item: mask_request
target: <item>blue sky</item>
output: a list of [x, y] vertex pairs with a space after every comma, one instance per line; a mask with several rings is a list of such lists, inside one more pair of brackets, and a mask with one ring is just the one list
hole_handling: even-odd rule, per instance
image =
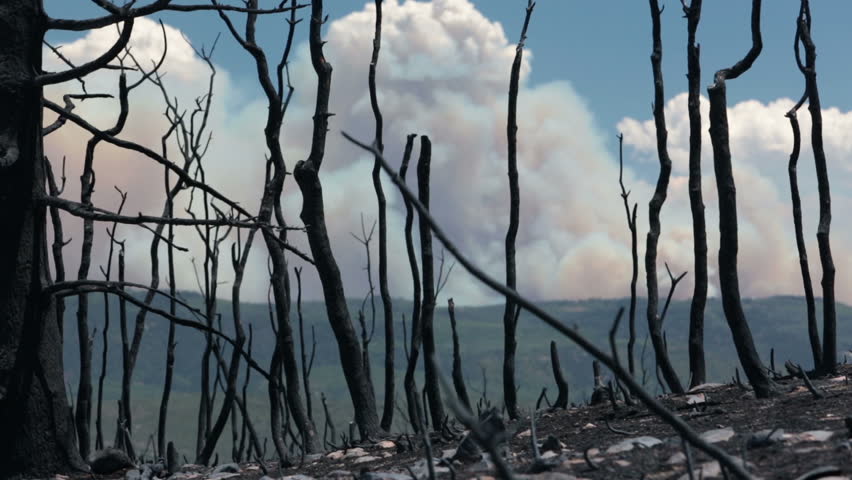
[[[526, 43], [534, 55], [530, 81], [534, 84], [567, 79], [588, 103], [601, 127], [612, 130], [622, 117], [642, 117], [650, 113], [653, 95], [650, 69], [651, 27], [648, 2], [641, 0], [600, 0], [581, 2], [566, 0], [538, 0]], [[802, 88], [802, 80], [792, 57], [792, 42], [799, 5], [797, 0], [764, 0], [762, 20], [764, 50], [753, 68], [729, 88], [729, 101], [734, 102], [749, 98], [766, 101], [782, 97], [798, 97]], [[852, 16], [852, 2], [844, 0], [813, 1], [814, 39], [818, 49], [818, 68], [823, 104], [847, 110], [852, 106], [848, 85], [852, 70], [847, 51], [852, 45], [852, 32], [844, 22]], [[744, 55], [750, 45], [749, 15], [751, 2], [744, 0], [714, 0], [705, 2], [698, 37], [701, 46], [702, 84], [709, 84], [715, 71], [729, 66]], [[223, 35], [217, 50], [216, 62], [229, 66], [237, 81], [248, 88], [255, 88], [256, 83], [249, 58], [230, 37], [216, 13], [163, 13], [156, 17], [181, 29], [197, 44], [209, 44], [220, 31]], [[686, 90], [686, 64], [685, 55], [686, 23], [678, 0], [668, 0], [663, 13], [664, 69], [667, 98]], [[526, 0], [472, 0], [477, 9], [490, 19], [501, 23], [510, 41], [517, 42], [526, 4]], [[47, 12], [54, 17], [71, 18], [99, 15], [99, 9], [85, 0], [45, 0]], [[277, 48], [285, 30], [277, 21], [261, 22], [259, 33], [263, 46]], [[365, 1], [335, 0], [324, 2], [331, 21], [364, 7]], [[56, 32], [48, 38], [63, 42], [80, 34]], [[297, 36], [304, 41], [308, 25], [303, 22]]]
[[[625, 181], [639, 207], [639, 238], [647, 233], [647, 207], [658, 171], [651, 108], [651, 13], [645, 0], [585, 1], [539, 0], [530, 24], [519, 105], [519, 162], [522, 195], [521, 228], [518, 241], [519, 283], [534, 298], [623, 297], [629, 293], [630, 241], [617, 184], [616, 133], [625, 132]], [[433, 211], [451, 234], [482, 268], [500, 278], [503, 274], [503, 240], [507, 223], [506, 146], [505, 123], [509, 73], [526, 5], [526, 0], [385, 0], [385, 30], [378, 80], [388, 158], [399, 158], [406, 133], [430, 134], [433, 142]], [[790, 212], [786, 165], [792, 139], [784, 114], [804, 89], [792, 53], [798, 0], [765, 0], [762, 18], [764, 49], [751, 71], [728, 84], [729, 113], [740, 218], [740, 276], [744, 297], [802, 293]], [[368, 177], [372, 161], [341, 139], [340, 129], [369, 140], [373, 133], [366, 83], [373, 19], [372, 1], [326, 0], [329, 21], [324, 30], [326, 54], [333, 65], [331, 130], [322, 174], [330, 233], [349, 294], [360, 296], [363, 283], [363, 251], [348, 233], [360, 230], [360, 214], [374, 219], [375, 201]], [[216, 185], [244, 205], [255, 206], [265, 152], [260, 134], [266, 109], [249, 56], [233, 41], [215, 12], [158, 14], [170, 30], [169, 57], [164, 68], [185, 106], [206, 87], [206, 69], [180, 37], [185, 34], [197, 48], [223, 33], [214, 60], [219, 70], [208, 173]], [[852, 210], [852, 98], [849, 93], [851, 32], [841, 21], [852, 17], [852, 1], [820, 0], [812, 8], [827, 151], [835, 212]], [[674, 271], [689, 271], [692, 265], [692, 231], [687, 188], [686, 27], [679, 0], [668, 1], [663, 15], [664, 65], [670, 152], [674, 163], [668, 199], [663, 209], [659, 259], [662, 285], [668, 282], [662, 263], [667, 261]], [[713, 73], [738, 61], [750, 47], [749, 0], [706, 0], [699, 32], [703, 86], [711, 84]], [[295, 94], [281, 140], [288, 166], [305, 157], [316, 81], [305, 49], [307, 22], [300, 23], [291, 63]], [[156, 146], [165, 127], [158, 92], [142, 88], [134, 96], [126, 136]], [[158, 170], [126, 153], [115, 152], [98, 173], [98, 181], [135, 191], [145, 181], [160, 183]], [[804, 148], [799, 171], [805, 214], [804, 223], [815, 284], [821, 274], [815, 238], [817, 204], [812, 155]], [[705, 110], [703, 168], [710, 260], [710, 293], [715, 294], [718, 233], [715, 184]], [[85, 34], [53, 31], [48, 38], [78, 63], [108, 49], [117, 34], [110, 30]], [[68, 127], [49, 137], [45, 148], [51, 158], [67, 156], [73, 173], [86, 138]], [[496, 301], [496, 297], [457, 269], [445, 292], [460, 304]], [[396, 264], [390, 266], [393, 295], [409, 295], [410, 285], [403, 241], [392, 235], [390, 249]], [[272, 59], [278, 57], [287, 28], [281, 17], [259, 21], [259, 40]], [[50, 16], [77, 18], [100, 15], [99, 8], [84, 0], [44, 0]], [[131, 41], [134, 51], [157, 57], [161, 36], [155, 24], [139, 21]], [[852, 253], [836, 249], [838, 297], [852, 303]], [[265, 299], [265, 257], [261, 250], [251, 264], [246, 299]], [[148, 233], [130, 228], [125, 234], [139, 236], [127, 257], [141, 266], [137, 279], [145, 280]], [[132, 196], [128, 208], [156, 214], [163, 201], [154, 189]], [[87, 102], [78, 111], [95, 119], [114, 119], [115, 107], [107, 102]], [[837, 246], [852, 243], [852, 227], [836, 212], [831, 236]], [[297, 220], [301, 201], [295, 186], [285, 185], [285, 215]], [[390, 195], [389, 228], [401, 230], [405, 212], [396, 195]], [[92, 75], [90, 89], [115, 90], [114, 71]], [[694, 281], [688, 274], [675, 296], [688, 298]], [[306, 297], [319, 297], [316, 279], [306, 275]], [[810, 143], [808, 112], [800, 113], [805, 146]], [[77, 89], [76, 83], [49, 88], [49, 97]], [[100, 187], [101, 204], [111, 205], [111, 188]], [[44, 56], [49, 69], [64, 69], [48, 51]], [[182, 284], [195, 284], [189, 266]], [[293, 242], [307, 249], [303, 239], [294, 236]], [[75, 181], [65, 194], [75, 196]]]

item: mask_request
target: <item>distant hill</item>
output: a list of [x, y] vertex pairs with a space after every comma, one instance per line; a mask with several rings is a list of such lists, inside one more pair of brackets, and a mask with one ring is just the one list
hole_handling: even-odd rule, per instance
[[[534, 316], [522, 311], [518, 331], [517, 380], [522, 408], [532, 407], [542, 388], [547, 386], [550, 399], [556, 397], [549, 356], [549, 341], [557, 341], [563, 369], [571, 389], [570, 401], [578, 403], [588, 400], [592, 387], [591, 358]], [[502, 304], [477, 307], [455, 307], [465, 372], [470, 396], [478, 398], [486, 387], [489, 399], [499, 406], [502, 396]], [[744, 300], [744, 309], [760, 354], [768, 366], [770, 349], [774, 348], [778, 369], [788, 359], [810, 368], [812, 364], [806, 332], [806, 311], [804, 298], [782, 296]], [[338, 429], [352, 418], [351, 408], [341, 370], [336, 346], [322, 302], [306, 302], [303, 306], [306, 340], [309, 347], [311, 326], [315, 328], [317, 353], [311, 378], [313, 410], [319, 432], [324, 429], [320, 393], [324, 391]], [[134, 379], [133, 400], [135, 440], [143, 450], [149, 434], [154, 433], [164, 373], [168, 321], [149, 313]], [[191, 460], [194, 443], [203, 334], [178, 326], [175, 370], [168, 435]], [[627, 306], [630, 299], [543, 302], [542, 307], [609, 351], [607, 335], [619, 306]], [[729, 381], [738, 362], [719, 298], [708, 299], [705, 329], [705, 343], [709, 381]], [[113, 438], [121, 369], [117, 300], [112, 298], [109, 307], [111, 320], [104, 410], [107, 439]], [[671, 306], [664, 326], [673, 363], [684, 383], [688, 380], [687, 340], [689, 301], [675, 301]], [[254, 334], [253, 355], [261, 365], [267, 366], [275, 343], [267, 305], [243, 303], [241, 311], [247, 333], [250, 324]], [[75, 392], [79, 368], [76, 328], [76, 298], [68, 298], [65, 320], [65, 379]], [[90, 294], [90, 327], [99, 329], [94, 341], [93, 382], [96, 395], [101, 363], [104, 306], [102, 294]], [[381, 302], [377, 300], [376, 327], [370, 350], [377, 399], [382, 400], [384, 347]], [[398, 299], [394, 301], [396, 316], [397, 402], [405, 410], [401, 388], [404, 365], [402, 314], [411, 319], [411, 301]], [[268, 431], [268, 407], [266, 384], [253, 372], [249, 396], [254, 421], [260, 432]], [[436, 309], [435, 325], [438, 353], [446, 373], [450, 372], [452, 345], [448, 314], [445, 306]], [[838, 349], [841, 353], [852, 347], [852, 307], [838, 303]], [[639, 299], [637, 310], [637, 366], [647, 333], [644, 299]], [[643, 359], [649, 389], [657, 390], [652, 347], [648, 341]], [[230, 302], [223, 301], [218, 304], [223, 331], [233, 332]], [[622, 361], [626, 363], [627, 319], [626, 312], [618, 335]], [[228, 430], [222, 436], [219, 450], [223, 458], [229, 458], [231, 436]], [[131, 331], [138, 309], [128, 304], [128, 327]], [[201, 305], [199, 295], [187, 293], [181, 295], [191, 304]], [[361, 301], [350, 301], [350, 310], [357, 328], [356, 315]], [[294, 331], [299, 332], [294, 305], [292, 319]], [[164, 300], [157, 299], [156, 306], [168, 308]], [[178, 311], [182, 317], [192, 319], [188, 311]], [[397, 414], [396, 426], [405, 427]], [[821, 301], [816, 306], [821, 320]], [[371, 319], [368, 304], [367, 321]]]

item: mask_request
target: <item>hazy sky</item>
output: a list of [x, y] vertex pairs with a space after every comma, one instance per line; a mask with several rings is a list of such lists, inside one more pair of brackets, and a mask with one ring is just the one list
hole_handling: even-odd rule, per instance
[[[529, 28], [519, 107], [522, 226], [518, 241], [519, 289], [537, 298], [621, 297], [628, 294], [630, 264], [629, 237], [617, 188], [616, 133], [625, 132], [625, 180], [639, 206], [640, 256], [647, 228], [647, 204], [657, 172], [651, 109], [652, 98], [650, 14], [647, 2], [636, 0], [591, 1], [539, 0]], [[526, 1], [480, 0], [387, 1], [378, 82], [388, 156], [398, 162], [406, 133], [429, 134], [433, 142], [434, 211], [463, 249], [490, 272], [502, 277], [502, 245], [507, 219], [505, 114], [509, 73]], [[785, 168], [792, 138], [784, 113], [801, 93], [804, 83], [792, 56], [797, 0], [765, 1], [762, 25], [765, 50], [749, 72], [729, 84], [731, 139], [740, 204], [741, 284], [745, 296], [801, 293]], [[332, 240], [350, 297], [365, 294], [363, 249], [348, 233], [358, 230], [361, 212], [371, 222], [376, 210], [369, 177], [371, 160], [339, 137], [342, 129], [368, 140], [373, 132], [366, 87], [373, 17], [372, 1], [327, 0], [326, 54], [333, 66], [331, 130], [323, 179]], [[255, 209], [263, 166], [262, 125], [265, 107], [249, 55], [234, 42], [216, 13], [164, 14], [156, 16], [169, 26], [170, 54], [165, 67], [174, 92], [187, 104], [205, 87], [207, 70], [180, 38], [183, 33], [196, 47], [208, 45], [222, 32], [214, 60], [218, 70], [212, 146], [208, 161], [213, 184]], [[844, 0], [821, 0], [812, 7], [835, 214], [832, 232], [840, 300], [851, 301], [852, 253], [848, 251], [852, 230], [843, 214], [852, 206], [850, 160], [852, 149], [852, 96], [848, 92], [852, 34], [841, 20], [852, 18], [852, 3]], [[692, 234], [686, 185], [687, 136], [685, 58], [686, 25], [679, 1], [668, 1], [663, 16], [664, 68], [673, 173], [669, 198], [663, 210], [659, 268], [665, 260], [677, 271], [691, 270]], [[745, 0], [706, 0], [699, 33], [704, 86], [710, 83], [714, 72], [739, 60], [750, 47], [749, 2]], [[162, 207], [160, 169], [132, 155], [104, 148], [99, 158], [97, 202], [104, 207], [116, 204], [112, 183], [130, 190], [130, 209], [158, 212]], [[307, 23], [300, 22], [291, 64], [295, 96], [281, 141], [290, 167], [307, 154], [315, 81], [305, 46]], [[134, 94], [126, 136], [156, 147], [164, 130], [162, 99], [150, 88]], [[396, 193], [390, 190], [391, 265], [392, 295], [409, 295], [410, 279], [400, 234], [404, 213]], [[92, 58], [107, 48], [117, 35], [113, 28], [87, 34], [55, 32], [47, 37], [77, 62]], [[799, 167], [814, 284], [821, 276], [815, 239], [817, 208], [812, 156], [806, 148]], [[711, 292], [715, 292], [718, 221], [710, 142], [704, 132], [704, 187], [710, 247]], [[76, 171], [86, 137], [73, 127], [67, 127], [46, 141], [50, 157], [69, 156], [69, 197], [79, 196]], [[445, 292], [460, 304], [492, 301], [495, 297], [457, 269]], [[84, 0], [45, 0], [49, 15], [75, 19], [100, 14], [99, 9]], [[121, 231], [132, 240], [129, 254], [137, 279], [146, 280], [148, 233], [130, 228]], [[161, 46], [159, 26], [140, 20], [131, 43], [135, 51], [154, 57]], [[277, 60], [287, 28], [281, 17], [259, 22], [260, 42]], [[258, 249], [246, 282], [246, 298], [265, 298], [265, 251]], [[78, 112], [109, 126], [117, 110], [110, 102], [88, 102]], [[296, 221], [301, 203], [296, 185], [288, 180], [285, 197], [288, 217]], [[114, 75], [93, 74], [89, 89], [115, 90]], [[186, 261], [178, 278], [187, 289], [195, 285], [192, 268]], [[80, 88], [71, 83], [49, 90], [51, 97]], [[307, 277], [307, 296], [319, 297], [315, 278]], [[687, 274], [678, 296], [689, 296], [693, 281]], [[62, 69], [48, 51], [44, 54], [48, 68]], [[804, 110], [800, 115], [808, 143], [809, 117]], [[72, 263], [79, 245], [72, 243], [68, 254]], [[182, 238], [190, 246], [194, 234], [187, 230]], [[65, 234], [79, 238], [77, 224]]]

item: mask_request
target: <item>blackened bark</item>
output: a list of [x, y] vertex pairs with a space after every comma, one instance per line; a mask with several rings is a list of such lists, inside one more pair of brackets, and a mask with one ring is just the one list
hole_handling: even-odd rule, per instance
[[619, 134], [619, 183], [629, 230], [631, 234], [632, 271], [630, 289], [629, 324], [629, 329], [627, 349], [628, 363], [628, 370], [631, 375], [635, 375], [635, 357], [634, 352], [636, 336], [635, 322], [636, 304], [636, 294], [638, 274], [638, 250], [637, 227], [636, 220], [638, 203], [634, 203], [632, 214], [629, 206], [628, 197], [630, 192], [626, 190], [623, 181], [623, 134]]
[[[157, 444], [157, 450], [162, 457], [166, 447], [166, 424], [168, 413], [168, 408], [171, 390], [175, 357], [175, 322], [169, 322], [169, 329], [166, 348], [166, 363], [164, 383], [158, 415]], [[173, 226], [169, 224], [168, 231], [167, 260], [169, 280], [169, 312], [172, 316], [176, 316], [176, 286], [174, 262], [174, 231]], [[174, 214], [174, 200], [172, 192], [169, 187], [169, 174], [165, 173], [165, 189], [167, 193], [167, 215], [172, 218]]]
[[554, 377], [558, 390], [558, 396], [551, 408], [554, 409], [565, 409], [568, 407], [569, 389], [561, 368], [557, 349], [555, 341], [551, 341], [550, 346], [550, 353], [552, 369]]
[[774, 382], [769, 378], [756, 350], [748, 323], [742, 308], [737, 271], [738, 236], [736, 201], [736, 191], [732, 169], [727, 113], [726, 86], [726, 79], [736, 78], [750, 68], [762, 49], [762, 40], [760, 30], [761, 0], [753, 0], [751, 22], [753, 44], [747, 55], [730, 69], [721, 70], [716, 73], [714, 83], [708, 87], [710, 110], [710, 133], [713, 150], [714, 166], [719, 201], [720, 231], [719, 270], [720, 287], [725, 315], [730, 328], [741, 364], [758, 398], [764, 398], [774, 395], [777, 391]]
[[[509, 224], [505, 239], [506, 273], [506, 285], [512, 289], [516, 289], [516, 239], [519, 227], [520, 195], [517, 164], [517, 105], [520, 71], [526, 34], [535, 2], [528, 0], [524, 22], [511, 70], [508, 104], [507, 133], [508, 155], [508, 172], [510, 199], [509, 204]], [[503, 316], [504, 334], [503, 384], [504, 402], [510, 419], [520, 418], [517, 404], [515, 378], [516, 329], [517, 309], [513, 302], [507, 298], [505, 303]], [[427, 357], [431, 356], [427, 351]]]
[[316, 351], [316, 340], [313, 325], [312, 328], [312, 348], [309, 358], [306, 349], [304, 335], [304, 322], [302, 310], [301, 268], [295, 268], [294, 271], [296, 275], [297, 285], [297, 312], [299, 324], [299, 330], [301, 358], [302, 376], [305, 394], [305, 398], [306, 410], [309, 421], [313, 424], [312, 405], [310, 383], [310, 375]]
[[[807, 308], [807, 323], [808, 333], [814, 364], [814, 369], [818, 371], [822, 361], [822, 351], [816, 317], [815, 302], [812, 281], [809, 269], [807, 250], [803, 234], [801, 200], [798, 187], [797, 174], [797, 166], [801, 145], [801, 133], [797, 117], [796, 110], [801, 106], [802, 102], [800, 102], [786, 114], [790, 121], [794, 142], [788, 165], [788, 174], [790, 183], [792, 208], [797, 248]], [[806, 98], [806, 94], [802, 99]]]
[[[421, 324], [424, 359], [434, 357], [435, 351], [435, 343], [433, 322], [436, 299], [434, 276], [434, 263], [432, 247], [432, 232], [427, 221], [420, 215], [419, 220], [419, 229], [421, 250], [423, 297], [421, 312]], [[443, 403], [440, 394], [440, 387], [437, 373], [430, 362], [425, 361], [425, 387], [428, 399], [428, 408], [432, 421], [433, 428], [440, 429], [444, 416]], [[418, 198], [425, 208], [429, 209], [430, 199], [431, 142], [427, 136], [421, 136], [421, 146], [417, 166]]]
[[803, 71], [806, 83], [806, 90], [808, 97], [808, 107], [812, 120], [811, 139], [817, 177], [819, 200], [819, 221], [817, 229], [817, 238], [823, 275], [821, 281], [823, 293], [823, 337], [822, 360], [819, 366], [819, 374], [836, 374], [837, 354], [836, 339], [835, 267], [830, 244], [831, 204], [829, 179], [823, 141], [823, 125], [816, 70], [816, 48], [810, 34], [810, 26], [811, 22], [809, 0], [802, 0], [803, 13], [798, 20], [801, 41], [805, 49], [805, 67]]
[[[417, 420], [418, 416], [418, 402], [416, 381], [414, 376], [418, 360], [422, 338], [422, 330], [420, 322], [421, 306], [421, 285], [419, 268], [413, 238], [414, 209], [409, 199], [403, 195], [406, 212], [405, 229], [405, 240], [410, 269], [412, 277], [413, 291], [413, 301], [410, 346], [406, 371], [403, 384], [406, 396], [408, 411], [408, 416], [415, 432], [420, 432], [420, 425]], [[407, 137], [401, 166], [399, 172], [401, 179], [405, 181], [416, 135], [410, 133]]]
[[458, 398], [467, 409], [471, 412], [471, 405], [466, 388], [463, 372], [460, 350], [459, 340], [456, 327], [456, 320], [454, 306], [454, 302], [451, 297], [448, 301], [448, 311], [451, 324], [453, 347], [453, 356], [452, 377], [455, 390]]
[[323, 160], [328, 126], [328, 106], [331, 84], [332, 65], [324, 58], [321, 30], [324, 19], [322, 0], [313, 0], [312, 5], [309, 38], [311, 59], [318, 81], [311, 149], [307, 160], [296, 163], [294, 176], [302, 194], [303, 204], [300, 216], [305, 226], [309, 244], [322, 287], [328, 318], [337, 341], [340, 358], [355, 413], [355, 419], [363, 439], [374, 437], [381, 432], [374, 395], [366, 378], [361, 359], [361, 351], [348, 308], [340, 272], [332, 251], [325, 221], [322, 187], [318, 175]]
[[0, 37], [0, 61], [4, 73], [0, 79], [0, 144], [0, 222], [4, 232], [0, 237], [0, 332], [0, 417], [3, 433], [0, 437], [0, 477], [6, 478], [18, 475], [33, 477], [86, 469], [74, 444], [73, 425], [68, 406], [63, 373], [61, 328], [56, 316], [56, 304], [52, 297], [42, 297], [42, 289], [50, 283], [46, 235], [46, 209], [36, 201], [45, 195], [45, 172], [42, 143], [42, 89], [34, 83], [34, 77], [42, 68], [41, 52], [46, 17], [41, 1], [15, 0], [0, 3], [0, 16], [3, 20], [3, 33]]
[[654, 82], [654, 115], [658, 156], [660, 165], [660, 170], [653, 196], [649, 204], [649, 231], [647, 235], [645, 260], [646, 278], [648, 294], [647, 307], [647, 317], [650, 335], [655, 352], [656, 360], [672, 393], [683, 393], [683, 388], [669, 359], [663, 341], [658, 310], [657, 252], [660, 233], [660, 212], [667, 195], [667, 191], [671, 170], [671, 161], [667, 149], [667, 133], [664, 106], [665, 101], [662, 68], [661, 11], [657, 0], [649, 0], [653, 25], [653, 51], [651, 57]]
[[[383, 305], [385, 338], [385, 385], [383, 410], [381, 422], [382, 429], [389, 431], [393, 422], [395, 382], [394, 369], [394, 347], [393, 310], [392, 299], [388, 288], [386, 200], [381, 181], [381, 169], [379, 161], [375, 159], [372, 174], [372, 179], [377, 198], [379, 231], [379, 283], [380, 293]], [[383, 152], [383, 119], [379, 108], [376, 90], [376, 71], [381, 43], [382, 9], [382, 0], [375, 0], [376, 15], [372, 57], [369, 69], [369, 92], [376, 125], [375, 142], [379, 151]]]
[[683, 8], [688, 24], [687, 56], [688, 68], [688, 112], [690, 129], [689, 142], [689, 176], [688, 185], [693, 228], [694, 256], [694, 287], [690, 310], [690, 319], [688, 339], [689, 365], [691, 376], [690, 388], [706, 382], [706, 368], [703, 336], [705, 311], [708, 287], [706, 222], [705, 218], [701, 180], [701, 153], [702, 141], [700, 105], [700, 49], [696, 41], [696, 32], [699, 24], [703, 0], [692, 0], [690, 6]]

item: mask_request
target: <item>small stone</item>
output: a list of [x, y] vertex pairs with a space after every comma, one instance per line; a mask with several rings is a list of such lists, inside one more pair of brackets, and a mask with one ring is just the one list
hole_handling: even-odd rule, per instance
[[345, 470], [336, 470], [326, 474], [325, 478], [336, 480], [345, 480], [354, 479], [355, 477], [352, 472]]
[[735, 434], [734, 430], [729, 427], [727, 428], [717, 429], [706, 431], [699, 436], [704, 440], [709, 443], [714, 443], [723, 442], [728, 440], [732, 438]]
[[229, 463], [220, 465], [213, 470], [212, 474], [225, 473], [240, 473], [241, 471], [239, 465], [235, 463]]
[[560, 472], [543, 472], [536, 474], [528, 474], [516, 475], [518, 480], [580, 480], [575, 476]]
[[581, 428], [583, 429], [590, 429], [598, 427], [594, 424], [592, 423], [588, 423]]
[[752, 434], [747, 441], [747, 448], [759, 448], [769, 446], [781, 442], [785, 436], [784, 430], [779, 428], [780, 429], [769, 429], [761, 430]]
[[393, 473], [389, 472], [368, 472], [360, 475], [360, 480], [413, 480], [411, 476], [406, 474]]
[[379, 457], [372, 456], [366, 455], [367, 456], [362, 456], [357, 458], [353, 463], [356, 464], [360, 464], [370, 462], [377, 460], [379, 460]]
[[[286, 476], [280, 479], [281, 480], [315, 480], [314, 478], [306, 475], [299, 474], [295, 474], [295, 475]], [[275, 479], [273, 480], [277, 480], [279, 479]]]
[[88, 461], [91, 467], [93, 473], [100, 474], [109, 474], [122, 469], [135, 466], [131, 460], [125, 452], [119, 449], [111, 448], [95, 451], [89, 456]]
[[807, 431], [793, 436], [799, 441], [823, 442], [828, 440], [833, 436], [833, 432], [829, 431], [821, 430], [816, 430], [812, 431]]
[[648, 436], [641, 436], [624, 440], [608, 448], [605, 452], [608, 454], [624, 452], [632, 450], [636, 445], [647, 448], [663, 443], [660, 439]]
[[706, 396], [703, 392], [698, 394], [686, 395], [686, 405], [698, 405], [706, 403]]
[[517, 434], [517, 437], [522, 438], [530, 437], [531, 435], [531, 431], [532, 430], [528, 429]]
[[345, 454], [342, 450], [336, 450], [338, 451], [334, 451], [327, 454], [326, 457], [332, 460], [338, 460], [343, 458]]
[[388, 440], [385, 440], [380, 442], [376, 445], [380, 448], [385, 449], [395, 448], [397, 444], [393, 442]]
[[631, 466], [631, 462], [622, 459], [618, 459], [614, 461], [615, 464], [621, 467], [627, 467]]
[[360, 447], [348, 449], [342, 458], [344, 459], [360, 457], [367, 455], [367, 453], [364, 449]]
[[221, 472], [219, 473], [214, 473], [208, 476], [208, 480], [224, 480], [229, 478], [238, 477], [241, 475], [238, 473], [225, 472]]
[[671, 465], [673, 465], [683, 463], [686, 461], [686, 457], [684, 453], [682, 452], [678, 452], [669, 457], [669, 459], [664, 463]]

